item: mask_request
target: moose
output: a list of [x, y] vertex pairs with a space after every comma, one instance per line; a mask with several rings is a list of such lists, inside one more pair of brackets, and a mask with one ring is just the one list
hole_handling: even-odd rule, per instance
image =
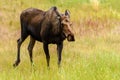
[[32, 51], [36, 41], [42, 42], [43, 43], [43, 47], [45, 55], [46, 55], [47, 67], [49, 67], [50, 56], [48, 46], [50, 44], [56, 44], [57, 46], [58, 63], [58, 66], [60, 66], [61, 60], [61, 55], [63, 47], [63, 41], [67, 38], [68, 41], [75, 41], [74, 34], [71, 26], [70, 17], [70, 12], [67, 10], [66, 9], [64, 14], [59, 13], [58, 8], [54, 6], [55, 7], [51, 7], [49, 10], [45, 11], [35, 8], [29, 8], [23, 11], [22, 12], [20, 16], [21, 32], [21, 36], [17, 41], [17, 58], [14, 64], [12, 65], [15, 67], [19, 65], [20, 61], [20, 49], [21, 45], [28, 36], [30, 36], [30, 41], [28, 46], [28, 50], [30, 58], [31, 65], [32, 63], [33, 65], [33, 60]]

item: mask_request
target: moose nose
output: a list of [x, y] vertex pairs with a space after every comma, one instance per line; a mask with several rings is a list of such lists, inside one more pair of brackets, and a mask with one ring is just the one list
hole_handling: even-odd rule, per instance
[[67, 38], [68, 41], [75, 41], [74, 35], [68, 35]]

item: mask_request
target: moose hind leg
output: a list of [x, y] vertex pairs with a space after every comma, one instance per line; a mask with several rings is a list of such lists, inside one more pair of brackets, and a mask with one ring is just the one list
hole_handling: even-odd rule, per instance
[[20, 62], [20, 49], [22, 42], [21, 38], [20, 40], [19, 38], [17, 41], [17, 50], [18, 48], [17, 53], [17, 59], [13, 65], [14, 67], [18, 66], [18, 65]]
[[21, 45], [25, 39], [26, 39], [28, 35], [26, 34], [24, 35], [22, 35], [20, 39], [17, 40], [17, 58], [14, 64], [12, 65], [15, 67], [19, 65], [20, 61], [20, 49]]
[[33, 39], [30, 35], [30, 41], [28, 46], [28, 50], [30, 58], [31, 65], [32, 63], [33, 65], [33, 61], [32, 56], [33, 58], [32, 54], [33, 48], [35, 44], [35, 39]]

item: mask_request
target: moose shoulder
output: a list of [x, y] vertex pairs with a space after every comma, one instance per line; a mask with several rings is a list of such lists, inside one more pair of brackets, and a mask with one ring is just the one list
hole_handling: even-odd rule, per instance
[[53, 43], [53, 44], [57, 44], [58, 63], [59, 67], [60, 65], [61, 60], [61, 56], [63, 45], [63, 41], [64, 41], [66, 37], [68, 41], [74, 41], [75, 39], [74, 40], [74, 35], [72, 31], [70, 19], [70, 15], [67, 9], [65, 12], [65, 14], [60, 14], [57, 9], [56, 7], [54, 7], [50, 8], [48, 11], [44, 11], [34, 8], [30, 8], [23, 11], [20, 16], [21, 30], [21, 36], [17, 41], [18, 45], [16, 46], [18, 47], [17, 54], [17, 59], [13, 66], [16, 67], [20, 62], [20, 49], [21, 45], [28, 36], [30, 35], [30, 42], [28, 46], [28, 49], [31, 63], [33, 63], [32, 56], [32, 51], [36, 40], [42, 42], [43, 42], [43, 46], [46, 57], [47, 63], [48, 68], [49, 66], [50, 57], [49, 53], [48, 44]]

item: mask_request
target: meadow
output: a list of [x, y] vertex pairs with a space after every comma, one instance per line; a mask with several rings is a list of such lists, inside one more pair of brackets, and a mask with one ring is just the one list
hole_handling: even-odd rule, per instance
[[[11, 0], [0, 0], [0, 80], [120, 80], [120, 9], [119, 4], [120, 6], [120, 1], [118, 0], [64, 0]], [[13, 64], [16, 59], [17, 48], [17, 44], [16, 42], [17, 40], [20, 36], [20, 27], [19, 16], [22, 11], [23, 10], [27, 8], [32, 7], [38, 8], [43, 10], [47, 10], [52, 6], [57, 6], [60, 12], [64, 13], [65, 9], [69, 9], [71, 13], [71, 20], [73, 23], [73, 30], [74, 30], [76, 42], [68, 42], [66, 39], [64, 42], [64, 47], [62, 55], [62, 61], [61, 68], [58, 68], [57, 63], [57, 56], [56, 45], [49, 45], [50, 51], [51, 60], [50, 63], [50, 70], [47, 69], [47, 66], [44, 52], [42, 47], [42, 43], [38, 42], [36, 44], [33, 51], [33, 58], [35, 65], [35, 67], [31, 66], [28, 53], [27, 48], [29, 42], [29, 38], [24, 42], [21, 48], [21, 61], [20, 65], [16, 68], [13, 68]]]

